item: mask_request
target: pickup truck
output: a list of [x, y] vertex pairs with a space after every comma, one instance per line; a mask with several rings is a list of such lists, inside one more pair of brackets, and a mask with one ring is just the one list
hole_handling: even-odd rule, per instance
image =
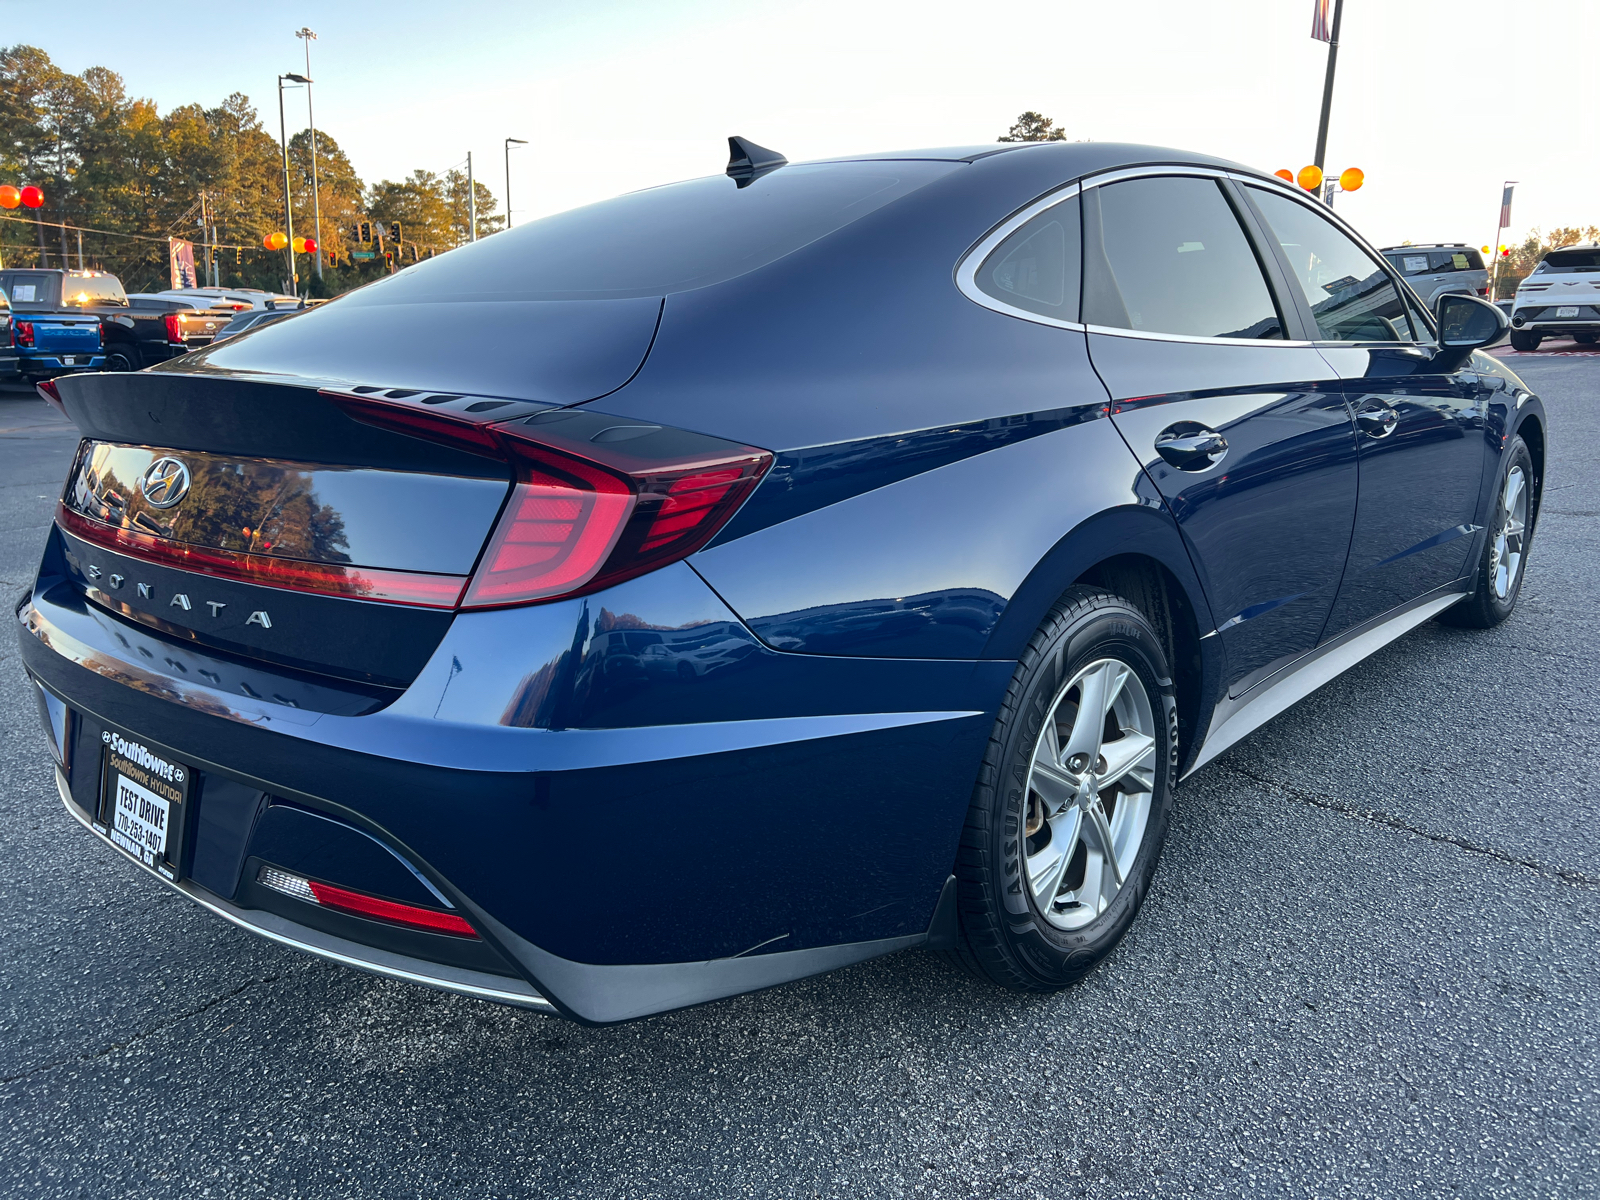
[[[9, 299], [14, 321], [34, 328], [38, 354], [33, 363], [22, 362], [23, 373], [31, 378], [73, 370], [131, 371], [161, 362], [208, 344], [232, 312], [197, 312], [161, 306], [145, 307], [131, 304], [118, 277], [107, 272], [25, 268], [0, 271], [0, 289]], [[51, 364], [48, 352], [58, 345], [66, 360]], [[98, 327], [96, 345], [90, 347], [86, 321]], [[19, 349], [27, 349], [24, 337], [18, 336]], [[100, 361], [90, 362], [87, 357], [101, 356]]]
[[94, 317], [15, 313], [8, 303], [4, 290], [0, 287], [0, 380], [20, 377], [29, 384], [51, 376], [79, 370], [98, 370], [105, 362], [100, 321]]

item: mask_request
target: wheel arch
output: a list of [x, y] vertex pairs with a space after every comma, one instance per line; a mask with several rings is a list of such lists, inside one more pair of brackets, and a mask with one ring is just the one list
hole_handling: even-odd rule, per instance
[[1213, 635], [1214, 622], [1202, 588], [1175, 524], [1165, 511], [1145, 506], [1122, 506], [1091, 517], [1062, 538], [1038, 564], [1010, 600], [990, 636], [984, 657], [1017, 657], [1052, 606], [1072, 585], [1094, 585], [1119, 595], [1142, 610], [1161, 637], [1168, 654], [1179, 711], [1180, 771], [1197, 753], [1224, 675], [1221, 640]]
[[1533, 464], [1535, 477], [1531, 505], [1532, 510], [1530, 523], [1536, 532], [1545, 479], [1547, 450], [1544, 416], [1539, 409], [1530, 409], [1522, 414], [1515, 427], [1515, 434], [1522, 437], [1529, 450]]

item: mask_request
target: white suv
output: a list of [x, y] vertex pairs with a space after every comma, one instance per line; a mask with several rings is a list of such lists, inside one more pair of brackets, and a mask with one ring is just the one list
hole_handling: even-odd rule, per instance
[[1586, 243], [1550, 251], [1518, 288], [1512, 310], [1510, 342], [1519, 351], [1534, 351], [1545, 337], [1569, 336], [1579, 343], [1593, 344], [1600, 340], [1600, 243]]

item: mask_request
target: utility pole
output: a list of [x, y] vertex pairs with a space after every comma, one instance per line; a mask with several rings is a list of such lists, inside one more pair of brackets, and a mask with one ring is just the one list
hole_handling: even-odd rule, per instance
[[312, 170], [315, 239], [317, 244], [315, 252], [315, 273], [320, 282], [323, 276], [322, 232], [320, 226], [320, 209], [317, 156], [309, 59], [310, 42], [317, 39], [317, 35], [305, 26], [294, 35], [304, 40], [306, 65], [308, 113]]
[[285, 248], [290, 273], [289, 280], [292, 295], [298, 296], [298, 279], [294, 255], [292, 204], [291, 199], [289, 161], [287, 155], [286, 127], [284, 117], [283, 86], [284, 81], [288, 76], [278, 75], [278, 93], [280, 112], [280, 144], [282, 155], [284, 196], [286, 231], [288, 238]]
[[1325, 170], [1325, 154], [1330, 117], [1342, 12], [1343, 0], [1334, 0], [1334, 12], [1331, 26], [1325, 82], [1314, 161], [1319, 171]]
[[510, 228], [512, 224], [511, 194], [510, 185], [509, 156], [510, 149], [513, 144], [526, 145], [526, 140], [507, 137], [505, 141], [506, 187], [506, 229]]
[[469, 242], [477, 241], [475, 191], [472, 160], [472, 154], [469, 150], [467, 157], [467, 179], [469, 227]]

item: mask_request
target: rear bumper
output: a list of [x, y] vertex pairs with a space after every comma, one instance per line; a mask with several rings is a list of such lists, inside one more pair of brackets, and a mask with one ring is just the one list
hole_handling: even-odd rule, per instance
[[[174, 881], [129, 858], [138, 869], [237, 926], [284, 945], [307, 952], [327, 960], [383, 976], [485, 1000], [553, 1013], [556, 1009], [546, 998], [522, 981], [404, 956], [342, 938], [286, 919], [277, 914], [237, 906], [187, 881]], [[64, 773], [58, 768], [55, 776], [58, 790], [69, 814], [109, 848], [117, 849], [75, 802]]]
[[[98, 805], [100, 729], [121, 729], [158, 745], [201, 778], [195, 842], [222, 848], [202, 877], [181, 876], [174, 886], [235, 924], [336, 961], [427, 985], [605, 1024], [768, 986], [919, 944], [935, 934], [963, 816], [996, 704], [1015, 664], [826, 659], [754, 649], [697, 675], [654, 675], [624, 654], [571, 664], [574, 621], [603, 643], [596, 614], [624, 613], [650, 628], [697, 630], [721, 602], [682, 563], [584, 601], [460, 617], [416, 682], [394, 705], [362, 717], [312, 712], [262, 699], [261, 668], [251, 665], [254, 698], [228, 689], [239, 663], [183, 645], [92, 605], [64, 578], [43, 577], [17, 611], [24, 668], [72, 714], [79, 736], [59, 758], [69, 810], [91, 829]], [[259, 814], [279, 803], [328, 816], [381, 843], [470, 920], [517, 978], [470, 971], [318, 929], [251, 906], [246, 864], [261, 856]], [[245, 819], [211, 803], [228, 789], [262, 798]], [[590, 698], [567, 710], [547, 702], [560, 688]], [[608, 680], [623, 700], [603, 705]]]
[[18, 366], [21, 373], [32, 378], [40, 378], [74, 372], [96, 371], [103, 367], [105, 360], [104, 352], [69, 354], [65, 352], [25, 352], [18, 357]]

